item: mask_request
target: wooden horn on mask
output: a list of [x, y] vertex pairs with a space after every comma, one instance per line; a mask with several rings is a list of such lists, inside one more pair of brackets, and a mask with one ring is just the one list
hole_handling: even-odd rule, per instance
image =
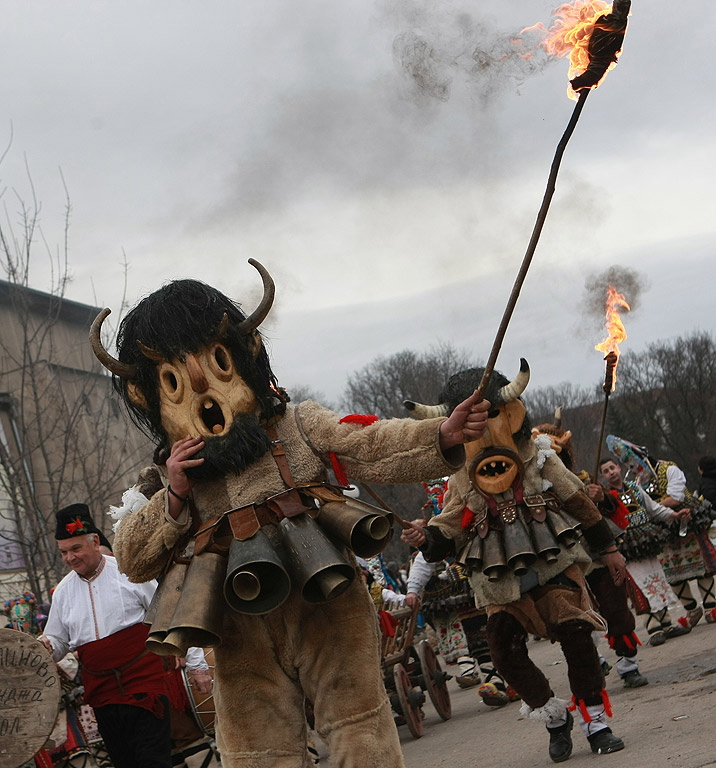
[[112, 373], [123, 379], [131, 380], [136, 377], [136, 365], [124, 363], [113, 357], [103, 346], [101, 340], [101, 328], [103, 323], [107, 316], [111, 313], [111, 309], [105, 308], [96, 317], [91, 326], [89, 337], [92, 348], [95, 355], [102, 365]]
[[264, 291], [262, 299], [259, 305], [250, 316], [248, 316], [239, 324], [238, 328], [239, 334], [246, 335], [257, 329], [269, 313], [275, 297], [275, 284], [268, 271], [257, 261], [249, 258], [248, 262], [257, 269], [262, 278]]

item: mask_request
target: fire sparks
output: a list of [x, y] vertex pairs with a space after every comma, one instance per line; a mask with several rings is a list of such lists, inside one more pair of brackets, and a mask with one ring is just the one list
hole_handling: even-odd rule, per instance
[[607, 291], [605, 328], [608, 336], [599, 344], [595, 346], [596, 351], [604, 352], [608, 367], [606, 379], [610, 384], [609, 391], [614, 391], [616, 383], [616, 368], [620, 353], [619, 346], [627, 337], [624, 325], [619, 314], [619, 308], [630, 310], [630, 306], [626, 301], [624, 296], [615, 289], [612, 285], [608, 285]]
[[[619, 18], [623, 12], [621, 8], [618, 14], [610, 13], [614, 8], [602, 0], [575, 0], [558, 7], [553, 13], [554, 21], [551, 27], [547, 29], [539, 23], [522, 31], [539, 30], [544, 31], [544, 37], [540, 44], [549, 55], [559, 57], [569, 56], [570, 63], [568, 76], [570, 80], [582, 77], [590, 68], [600, 70], [594, 78], [590, 78], [580, 87], [596, 87], [606, 73], [615, 66], [626, 26], [626, 18]], [[605, 56], [601, 49], [610, 48], [602, 66], [595, 67], [595, 59]], [[568, 96], [576, 101], [577, 95], [571, 83], [568, 87]]]

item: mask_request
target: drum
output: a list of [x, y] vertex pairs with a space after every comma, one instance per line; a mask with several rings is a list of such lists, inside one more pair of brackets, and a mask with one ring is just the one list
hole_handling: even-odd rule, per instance
[[[193, 684], [192, 676], [187, 673], [185, 668], [182, 668], [182, 676], [194, 720], [203, 735], [213, 737], [215, 733], [216, 712], [212, 693], [206, 694], [198, 693]], [[204, 652], [211, 676], [214, 677], [214, 648], [205, 648]]]
[[28, 634], [11, 629], [0, 629], [0, 765], [7, 768], [16, 768], [32, 758], [43, 747], [54, 727], [57, 717], [61, 692], [60, 682], [55, 665], [50, 654], [41, 643]]

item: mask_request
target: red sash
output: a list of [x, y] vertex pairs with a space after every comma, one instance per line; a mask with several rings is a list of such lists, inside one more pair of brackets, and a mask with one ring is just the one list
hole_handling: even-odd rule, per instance
[[96, 708], [112, 704], [125, 704], [149, 709], [155, 716], [162, 718], [164, 710], [159, 698], [168, 694], [161, 657], [146, 651], [145, 643], [148, 635], [149, 627], [142, 622], [101, 639], [79, 646], [77, 651], [81, 666], [82, 679], [85, 690], [84, 701], [92, 707]]

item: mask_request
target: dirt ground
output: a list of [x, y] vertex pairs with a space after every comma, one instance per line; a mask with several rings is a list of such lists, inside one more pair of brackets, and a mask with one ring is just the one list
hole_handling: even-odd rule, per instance
[[[611, 768], [716, 768], [716, 741], [713, 728], [716, 709], [716, 624], [708, 625], [702, 620], [690, 634], [670, 640], [658, 647], [642, 646], [639, 650], [640, 670], [649, 678], [649, 685], [638, 689], [625, 689], [614, 668], [607, 678], [607, 687], [613, 710], [612, 730], [625, 741], [625, 750], [609, 755], [594, 755], [576, 722], [573, 733], [574, 751], [568, 763], [573, 768], [602, 765]], [[485, 707], [474, 688], [462, 690], [452, 679], [448, 683], [453, 713], [449, 721], [441, 721], [429, 701], [425, 704], [424, 735], [415, 740], [405, 726], [398, 728], [407, 768], [449, 767], [454, 768], [503, 768], [509, 766], [536, 768], [553, 765], [547, 753], [548, 737], [543, 725], [520, 717], [520, 703], [514, 703], [500, 709]], [[564, 658], [558, 645], [532, 640], [529, 644], [530, 656], [545, 671], [559, 697], [570, 698]], [[603, 640], [599, 649], [613, 665], [616, 658]], [[331, 765], [328, 757], [323, 753], [320, 765], [324, 768]]]

